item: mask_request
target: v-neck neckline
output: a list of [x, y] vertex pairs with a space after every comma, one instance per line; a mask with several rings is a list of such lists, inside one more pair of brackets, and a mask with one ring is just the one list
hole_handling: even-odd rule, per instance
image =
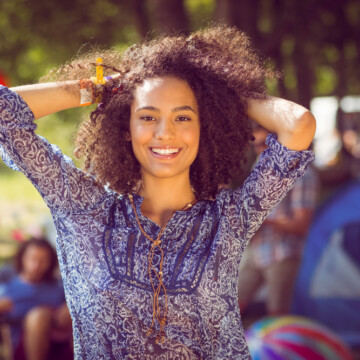
[[[151, 227], [156, 226], [159, 232], [160, 231], [164, 226], [165, 227], [165, 232], [169, 225], [169, 224], [173, 222], [175, 218], [179, 216], [179, 214], [182, 215], [187, 214], [191, 214], [193, 215], [195, 211], [194, 209], [199, 209], [201, 204], [204, 202], [200, 200], [198, 201], [188, 209], [176, 210], [168, 221], [165, 226], [164, 225], [163, 227], [151, 219], [143, 214], [141, 210], [141, 208], [144, 198], [143, 196], [133, 193], [135, 194], [131, 194], [133, 198], [135, 209], [140, 220], [145, 223], [150, 224]], [[130, 203], [130, 199], [128, 198], [129, 203]]]

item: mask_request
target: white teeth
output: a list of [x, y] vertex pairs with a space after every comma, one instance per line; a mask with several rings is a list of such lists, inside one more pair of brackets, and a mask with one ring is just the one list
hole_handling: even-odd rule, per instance
[[155, 153], [162, 155], [169, 155], [174, 154], [178, 152], [179, 152], [179, 148], [164, 149], [162, 148], [151, 148], [151, 150]]

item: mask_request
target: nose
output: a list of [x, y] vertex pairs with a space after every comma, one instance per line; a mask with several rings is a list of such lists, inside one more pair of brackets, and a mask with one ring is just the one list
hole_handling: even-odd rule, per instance
[[159, 140], [166, 140], [173, 139], [175, 136], [175, 130], [174, 125], [172, 121], [165, 118], [163, 118], [158, 121], [155, 131], [155, 138]]
[[29, 264], [29, 269], [34, 272], [34, 271], [38, 271], [41, 267], [41, 263], [38, 261], [34, 261]]

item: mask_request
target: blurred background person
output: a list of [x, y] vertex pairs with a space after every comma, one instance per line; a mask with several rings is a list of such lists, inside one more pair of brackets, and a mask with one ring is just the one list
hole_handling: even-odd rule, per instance
[[63, 359], [72, 358], [71, 351], [71, 335], [72, 329], [70, 316], [66, 304], [62, 285], [56, 275], [58, 267], [56, 252], [45, 238], [31, 238], [21, 244], [14, 260], [16, 272], [14, 276], [2, 284], [0, 303], [0, 312], [3, 321], [7, 322], [10, 327], [13, 351], [15, 360], [25, 359], [32, 360], [54, 359], [59, 358]]
[[[269, 215], [251, 240], [249, 245], [245, 252], [240, 266], [239, 281], [239, 305], [242, 315], [252, 301], [253, 302], [261, 286], [266, 285], [266, 294], [265, 306], [268, 315], [281, 315], [289, 313], [294, 285], [301, 260], [305, 238], [311, 223], [313, 214], [316, 204], [316, 196], [318, 188], [318, 180], [314, 169], [310, 166], [303, 177], [297, 181], [294, 187]], [[254, 128], [254, 136], [253, 149], [257, 157], [267, 148], [266, 141], [268, 130], [256, 124]]]

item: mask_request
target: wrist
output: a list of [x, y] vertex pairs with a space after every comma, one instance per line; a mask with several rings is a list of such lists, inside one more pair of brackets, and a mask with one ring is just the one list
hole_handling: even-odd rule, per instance
[[98, 80], [95, 76], [89, 79], [85, 79], [79, 80], [80, 92], [80, 106], [85, 106], [102, 102], [102, 96], [104, 88], [107, 82], [113, 80], [113, 76], [108, 76], [104, 77], [102, 82], [98, 82]]
[[102, 99], [102, 95], [104, 87], [109, 80], [114, 80], [114, 76], [109, 76], [103, 77], [103, 62], [102, 58], [96, 58], [96, 76], [89, 79], [81, 80], [79, 81], [80, 89], [80, 106], [84, 106], [97, 103], [100, 103]]

